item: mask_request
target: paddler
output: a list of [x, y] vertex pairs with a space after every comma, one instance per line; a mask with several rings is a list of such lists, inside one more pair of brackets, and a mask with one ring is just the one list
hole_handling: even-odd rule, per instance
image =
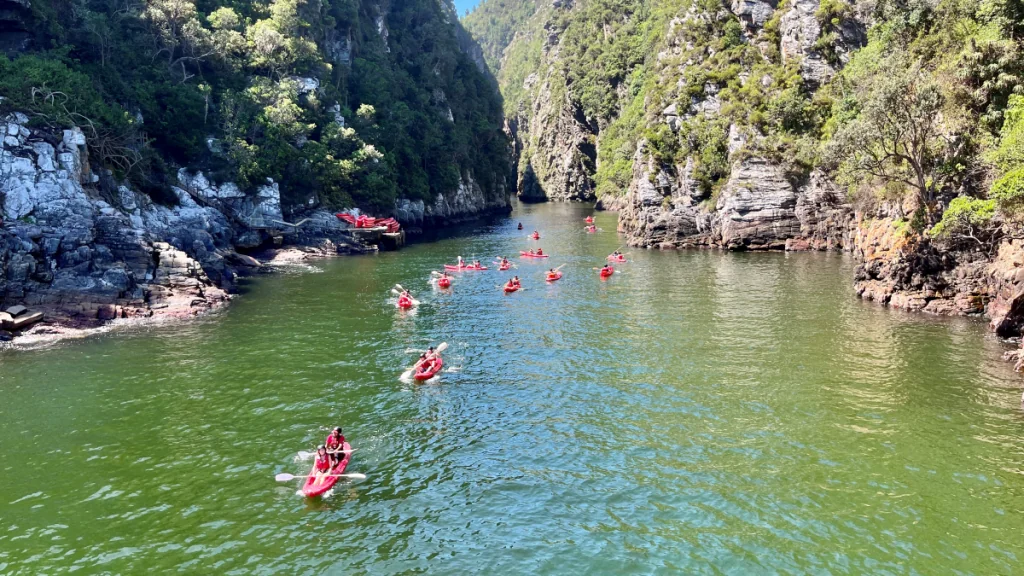
[[605, 274], [613, 271], [613, 269], [610, 265], [606, 264], [601, 268], [600, 272], [601, 274]]
[[520, 289], [521, 285], [520, 281], [518, 277], [519, 276], [514, 276], [512, 280], [510, 281], [513, 286]]
[[340, 452], [344, 449], [345, 438], [342, 432], [342, 428], [340, 427], [335, 427], [325, 440], [325, 445], [332, 460], [332, 467], [337, 465], [340, 461], [344, 459], [344, 454]]
[[538, 256], [542, 256], [543, 254], [542, 248], [538, 248], [537, 250], [537, 254]]
[[314, 469], [317, 474], [318, 483], [321, 477], [332, 469], [332, 458], [325, 445], [320, 445], [317, 450], [317, 454], [314, 463]]
[[473, 265], [473, 267], [480, 268], [482, 267], [480, 261], [478, 260], [474, 260]]
[[520, 222], [518, 225], [518, 230], [523, 230], [523, 224]]

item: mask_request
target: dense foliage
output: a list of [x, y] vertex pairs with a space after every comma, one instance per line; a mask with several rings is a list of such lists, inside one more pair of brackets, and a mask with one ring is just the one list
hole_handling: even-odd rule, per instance
[[249, 190], [271, 178], [281, 183], [283, 202], [295, 206], [320, 202], [333, 207], [361, 206], [379, 211], [391, 211], [398, 196], [426, 200], [457, 187], [462, 174], [470, 172], [488, 194], [503, 192], [509, 152], [502, 130], [501, 102], [488, 80], [458, 48], [453, 8], [433, 0], [410, 0], [388, 3], [356, 0], [33, 0], [34, 50], [0, 60], [0, 94], [5, 108], [32, 111], [38, 123], [83, 126], [89, 136], [91, 159], [149, 191], [170, 184], [173, 164], [209, 169], [217, 180], [233, 180]]
[[860, 201], [907, 200], [917, 233], [940, 222], [945, 210], [951, 218], [932, 235], [940, 239], [967, 228], [950, 224], [1021, 220], [1024, 212], [1024, 1], [1008, 0], [821, 0], [814, 15], [821, 33], [810, 49], [834, 72], [811, 80], [798, 57], [783, 57], [783, 17], [791, 8], [791, 0], [782, 0], [764, 26], [753, 26], [732, 11], [739, 3], [723, 0], [581, 0], [540, 5], [529, 19], [499, 19], [495, 5], [523, 5], [512, 0], [486, 0], [467, 20], [470, 30], [502, 57], [498, 74], [508, 114], [528, 115], [539, 83], [528, 81], [554, 62], [561, 73], [547, 76], [556, 98], [564, 95], [583, 112], [596, 137], [598, 159], [595, 176], [599, 196], [623, 194], [633, 178], [633, 159], [640, 144], [669, 170], [686, 169], [710, 200], [724, 183], [735, 161], [747, 154], [764, 157], [785, 166], [794, 184], [801, 184], [814, 169], [824, 169]]

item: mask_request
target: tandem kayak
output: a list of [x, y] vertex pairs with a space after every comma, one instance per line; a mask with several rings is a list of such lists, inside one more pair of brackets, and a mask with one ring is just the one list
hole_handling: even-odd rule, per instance
[[430, 362], [430, 363], [423, 366], [417, 370], [413, 377], [417, 380], [422, 381], [428, 380], [436, 375], [443, 368], [443, 358], [437, 357]]
[[520, 253], [522, 257], [538, 258], [548, 258], [549, 256], [550, 255], [542, 254], [544, 255], [538, 254], [531, 254], [528, 252], [524, 251], [520, 251]]
[[602, 268], [600, 271], [600, 276], [603, 278], [607, 278], [613, 275], [615, 271], [613, 267], [609, 267], [607, 268]]
[[561, 272], [557, 272], [553, 274], [550, 273], [546, 275], [546, 281], [549, 282], [553, 282], [558, 280], [562, 278], [562, 274]]
[[447, 278], [440, 278], [437, 282], [438, 287], [443, 288], [448, 288], [452, 285], [451, 284], [450, 280]]
[[486, 270], [489, 269], [485, 266], [468, 266], [448, 265], [447, 264], [443, 266], [445, 270], [456, 271], [475, 271]]
[[397, 307], [403, 309], [408, 309], [413, 307], [414, 303], [410, 298], [402, 296], [398, 299], [397, 303]]
[[[344, 457], [334, 469], [330, 471], [329, 475], [324, 475], [318, 478], [315, 469], [311, 470], [301, 490], [305, 496], [312, 498], [320, 496], [329, 490], [335, 485], [338, 479], [337, 475], [343, 474], [351, 458], [351, 453], [346, 453]], [[346, 441], [343, 445], [343, 450], [351, 450], [350, 444]]]

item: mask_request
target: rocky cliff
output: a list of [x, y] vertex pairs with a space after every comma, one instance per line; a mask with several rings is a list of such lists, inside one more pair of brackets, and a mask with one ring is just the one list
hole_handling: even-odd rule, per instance
[[368, 247], [354, 240], [334, 214], [321, 210], [304, 214], [302, 226], [283, 226], [279, 191], [272, 181], [261, 187], [255, 195], [245, 195], [234, 184], [213, 185], [200, 173], [180, 172], [174, 191], [178, 201], [173, 207], [154, 203], [147, 195], [122, 185], [103, 193], [99, 178], [86, 163], [87, 140], [78, 128], [58, 133], [30, 128], [25, 114], [13, 113], [0, 122], [5, 135], [0, 150], [0, 198], [3, 220], [0, 229], [0, 305], [22, 304], [45, 312], [50, 321], [88, 327], [110, 319], [161, 316], [183, 317], [203, 312], [226, 302], [238, 275], [258, 271], [263, 265], [253, 257], [240, 254], [235, 249], [253, 249], [276, 242], [315, 248], [325, 254], [367, 251]]

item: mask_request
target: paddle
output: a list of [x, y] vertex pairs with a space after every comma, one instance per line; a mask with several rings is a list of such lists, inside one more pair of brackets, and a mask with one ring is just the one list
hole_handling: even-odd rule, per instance
[[[275, 480], [279, 482], [284, 482], [291, 481], [298, 478], [300, 479], [308, 477], [306, 475], [298, 476], [287, 473], [282, 473], [275, 476]], [[332, 477], [360, 479], [365, 479], [367, 475], [359, 473], [347, 473], [349, 474], [324, 475], [319, 477]]]
[[[413, 371], [419, 367], [420, 363], [418, 360], [413, 366], [403, 372], [400, 378], [404, 380], [411, 376]], [[448, 346], [447, 342], [442, 342], [435, 350], [435, 355], [440, 353], [447, 349]]]

